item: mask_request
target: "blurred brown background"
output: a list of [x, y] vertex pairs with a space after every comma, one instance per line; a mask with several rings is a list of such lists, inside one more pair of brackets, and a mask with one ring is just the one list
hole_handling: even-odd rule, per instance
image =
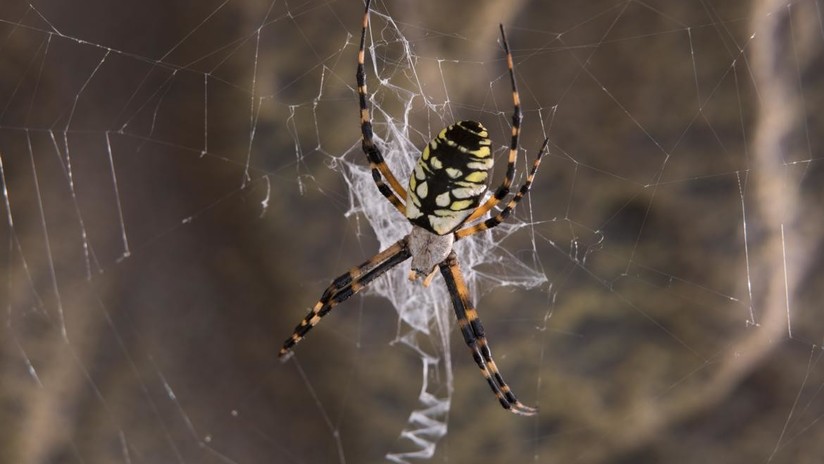
[[[277, 363], [278, 346], [332, 278], [377, 251], [377, 243], [361, 218], [344, 216], [350, 201], [334, 158], [366, 163], [359, 154], [354, 72], [362, 2], [144, 1], [6, 1], [0, 7], [0, 149], [4, 189], [0, 289], [4, 322], [0, 327], [0, 463], [256, 463], [375, 462], [407, 445], [397, 438], [417, 403], [421, 367], [414, 352], [392, 342], [398, 318], [385, 300], [355, 297], [337, 308], [298, 349], [298, 363]], [[446, 437], [440, 440], [432, 462], [692, 463], [821, 462], [824, 413], [821, 316], [822, 168], [822, 4], [817, 1], [596, 1], [583, 3], [527, 1], [375, 1], [372, 36], [380, 44], [378, 64], [388, 83], [451, 105], [435, 111], [416, 101], [411, 115], [419, 147], [453, 117], [482, 120], [503, 147], [510, 110], [496, 23], [505, 23], [512, 44], [525, 115], [522, 147], [532, 154], [547, 133], [552, 147], [530, 196], [533, 227], [513, 236], [506, 248], [529, 263], [534, 250], [549, 284], [536, 290], [484, 290], [478, 305], [500, 366], [525, 403], [540, 405], [537, 418], [518, 418], [500, 410], [453, 330], [455, 388]], [[378, 85], [371, 65], [368, 84], [384, 110], [398, 114], [400, 91]], [[408, 40], [415, 60], [413, 76], [394, 27]]]

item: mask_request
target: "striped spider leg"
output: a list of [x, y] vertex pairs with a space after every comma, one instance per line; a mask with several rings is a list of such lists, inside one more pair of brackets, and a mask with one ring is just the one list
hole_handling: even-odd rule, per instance
[[[368, 25], [371, 0], [367, 0], [362, 23], [362, 29], [359, 49], [357, 57], [357, 67], [356, 76], [360, 113], [360, 122], [362, 137], [362, 149], [369, 162], [374, 181], [382, 195], [389, 200], [401, 214], [405, 214], [405, 208], [402, 199], [406, 199], [407, 194], [403, 187], [394, 175], [386, 163], [379, 149], [373, 141], [373, 131], [368, 100], [368, 95], [364, 65], [365, 61], [365, 39]], [[389, 186], [384, 183], [382, 176], [388, 180]]]
[[548, 146], [549, 139], [545, 139], [539, 152], [534, 161], [530, 171], [527, 176], [527, 178], [519, 188], [517, 192], [502, 210], [494, 216], [483, 221], [456, 231], [455, 233], [455, 241], [474, 234], [494, 227], [505, 221], [512, 213], [520, 201], [528, 194], [539, 166]]
[[462, 276], [454, 250], [444, 261], [439, 264], [440, 270], [450, 294], [461, 333], [483, 375], [502, 406], [513, 413], [521, 415], [533, 415], [537, 413], [537, 409], [525, 405], [518, 400], [500, 373], [492, 357], [483, 326], [474, 307], [471, 303], [468, 290]]
[[[512, 132], [506, 173], [503, 181], [496, 191], [484, 204], [479, 207], [465, 220], [464, 224], [470, 223], [478, 219], [491, 210], [504, 198], [509, 194], [515, 171], [515, 166], [519, 144], [520, 125], [522, 118], [519, 93], [514, 75], [514, 65], [513, 60], [503, 25], [500, 24], [501, 39], [505, 52], [513, 99]], [[529, 192], [535, 175], [548, 145], [549, 139], [546, 137], [524, 184], [520, 187], [518, 192], [501, 212], [492, 218], [486, 220], [475, 225], [463, 228], [455, 232], [455, 239], [458, 240], [495, 226], [506, 220], [523, 197]]]
[[511, 84], [511, 88], [513, 99], [512, 131], [506, 173], [503, 181], [496, 191], [482, 206], [478, 208], [467, 218], [466, 222], [471, 222], [479, 218], [488, 212], [499, 202], [508, 195], [515, 172], [515, 166], [519, 142], [520, 126], [522, 119], [522, 114], [520, 106], [520, 99], [514, 75], [514, 63], [505, 33], [504, 26], [499, 24], [502, 41], [506, 56], [507, 66]]
[[325, 291], [320, 299], [309, 313], [295, 328], [292, 335], [286, 339], [277, 356], [285, 361], [292, 353], [292, 348], [334, 307], [360, 291], [373, 280], [407, 259], [411, 256], [406, 237], [354, 268], [335, 279]]

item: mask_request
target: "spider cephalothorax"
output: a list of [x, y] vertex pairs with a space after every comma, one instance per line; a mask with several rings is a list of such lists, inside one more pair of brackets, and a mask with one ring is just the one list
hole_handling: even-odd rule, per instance
[[434, 277], [437, 266], [444, 261], [452, 250], [452, 246], [454, 242], [454, 236], [450, 232], [445, 235], [438, 235], [418, 226], [414, 226], [407, 238], [407, 243], [411, 256], [411, 270], [409, 276], [409, 280], [413, 281], [422, 277], [424, 286], [428, 286]]
[[425, 147], [410, 176], [407, 191], [398, 181], [387, 165], [373, 139], [364, 68], [365, 56], [364, 46], [369, 14], [369, 0], [367, 0], [357, 61], [357, 78], [363, 151], [369, 160], [372, 176], [380, 192], [413, 226], [410, 234], [355, 268], [335, 279], [309, 313], [299, 324], [280, 350], [279, 357], [290, 355], [292, 349], [333, 307], [349, 298], [388, 270], [411, 257], [410, 280], [423, 279], [423, 285], [428, 286], [439, 269], [449, 292], [461, 332], [485, 379], [503, 407], [517, 414], [534, 415], [538, 410], [521, 404], [500, 374], [494, 361], [479, 318], [472, 304], [452, 247], [455, 241], [496, 226], [506, 219], [529, 190], [548, 143], [544, 142], [524, 182], [502, 210], [492, 217], [480, 220], [509, 194], [514, 175], [521, 118], [520, 101], [514, 77], [512, 58], [502, 24], [500, 28], [512, 89], [513, 101], [512, 132], [506, 173], [502, 184], [485, 202], [481, 203], [487, 188], [489, 173], [493, 165], [491, 142], [483, 125], [474, 121], [460, 121], [444, 129]]

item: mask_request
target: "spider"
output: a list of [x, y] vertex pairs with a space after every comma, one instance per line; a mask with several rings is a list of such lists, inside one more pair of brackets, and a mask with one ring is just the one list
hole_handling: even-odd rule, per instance
[[487, 131], [481, 123], [473, 121], [460, 121], [444, 129], [424, 148], [409, 180], [407, 190], [400, 184], [385, 162], [379, 149], [374, 142], [364, 67], [365, 54], [364, 49], [371, 0], [367, 0], [363, 18], [356, 74], [363, 150], [369, 162], [373, 178], [380, 192], [412, 225], [411, 232], [393, 245], [332, 281], [319, 300], [286, 341], [277, 355], [281, 358], [291, 354], [292, 348], [334, 307], [358, 292], [382, 274], [411, 257], [410, 281], [422, 280], [423, 287], [428, 287], [439, 269], [448, 289], [461, 333], [484, 377], [500, 403], [505, 409], [520, 415], [534, 415], [538, 410], [521, 403], [504, 380], [493, 359], [481, 322], [471, 301], [453, 247], [454, 242], [499, 225], [510, 216], [516, 206], [529, 191], [548, 144], [545, 140], [524, 182], [502, 210], [484, 221], [479, 220], [509, 194], [514, 175], [521, 120], [520, 101], [514, 75], [512, 57], [502, 24], [500, 29], [513, 95], [512, 135], [505, 178], [494, 194], [481, 204], [493, 160]]

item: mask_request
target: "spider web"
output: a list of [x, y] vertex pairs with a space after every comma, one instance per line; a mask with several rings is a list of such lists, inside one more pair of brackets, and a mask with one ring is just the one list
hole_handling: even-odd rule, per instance
[[552, 141], [532, 191], [507, 223], [457, 244], [459, 259], [499, 368], [523, 403], [540, 407], [537, 418], [516, 417], [501, 410], [463, 345], [440, 276], [427, 288], [407, 282], [408, 265], [401, 265], [331, 312], [283, 364], [274, 360], [281, 342], [334, 278], [407, 234], [410, 226], [377, 191], [360, 148], [354, 70], [362, 8], [361, 2], [277, 1], [131, 2], [11, 0], [0, 6], [0, 159], [4, 323], [0, 329], [0, 462], [221, 462], [694, 462], [816, 462], [821, 455], [824, 326], [820, 318], [822, 231], [821, 97], [824, 32], [821, 1], [603, 1], [571, 6], [549, 2], [375, 2], [367, 39], [367, 77], [378, 145], [398, 179], [405, 180], [421, 148], [445, 125], [461, 119], [479, 120], [490, 129], [496, 161], [493, 186], [501, 182], [513, 104], [496, 24], [506, 25], [525, 113], [515, 185], [519, 184], [544, 137]]

